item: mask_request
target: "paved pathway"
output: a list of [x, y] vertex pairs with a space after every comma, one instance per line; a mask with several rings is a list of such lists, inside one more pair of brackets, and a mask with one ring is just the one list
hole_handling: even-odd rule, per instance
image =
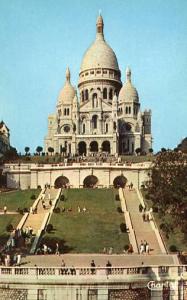
[[172, 265], [179, 264], [178, 260], [176, 255], [136, 255], [132, 254], [126, 255], [118, 255], [112, 254], [114, 255], [92, 254], [63, 254], [59, 255], [39, 255], [27, 256], [22, 259], [23, 266], [27, 266], [29, 267], [36, 266], [41, 267], [39, 266], [46, 267], [61, 267], [62, 258], [66, 262], [66, 266], [83, 267], [90, 267], [90, 261], [94, 259], [96, 266], [105, 267], [108, 260], [111, 262], [113, 267], [118, 266], [126, 267], [135, 266], [142, 266], [142, 262], [144, 266], [153, 265]]
[[[40, 230], [42, 223], [46, 214], [47, 213], [48, 213], [51, 207], [49, 204], [49, 199], [50, 199], [53, 201], [55, 198], [58, 192], [58, 190], [54, 189], [47, 189], [45, 193], [44, 198], [46, 206], [46, 209], [43, 208], [42, 203], [43, 198], [41, 198], [37, 206], [37, 214], [34, 214], [30, 213], [23, 227], [24, 228], [28, 226], [31, 226], [33, 229], [33, 234], [36, 234], [38, 230]], [[49, 198], [49, 194], [50, 194], [50, 198]]]
[[124, 193], [126, 201], [127, 209], [130, 213], [133, 229], [134, 229], [138, 245], [139, 246], [141, 242], [142, 241], [146, 240], [150, 246], [151, 252], [150, 250], [150, 254], [161, 254], [162, 252], [159, 245], [156, 235], [149, 222], [144, 222], [142, 216], [142, 215], [139, 211], [139, 207], [140, 201], [136, 192], [136, 190], [132, 190], [124, 189]]
[[6, 213], [2, 212], [0, 212], [0, 215], [16, 215], [21, 213], [14, 211], [7, 211]]

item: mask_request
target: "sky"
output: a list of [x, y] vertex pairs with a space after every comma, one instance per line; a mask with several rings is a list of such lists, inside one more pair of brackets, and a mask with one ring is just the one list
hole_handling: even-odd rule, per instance
[[11, 143], [20, 152], [24, 152], [25, 146], [29, 146], [33, 152], [38, 145], [43, 146], [44, 137], [47, 133], [47, 119], [48, 115], [55, 112], [58, 94], [65, 81], [65, 70], [69, 65], [73, 85], [77, 86], [80, 67], [83, 54], [95, 38], [95, 27], [96, 19], [100, 9], [104, 20], [105, 38], [116, 54], [124, 83], [126, 66], [130, 66], [132, 73], [132, 81], [138, 91], [142, 109], [152, 109], [152, 117], [153, 149], [157, 152], [161, 147], [173, 148], [180, 143], [182, 138], [187, 137], [187, 0], [179, 0], [82, 0], [0, 0], [0, 116], [10, 129]]

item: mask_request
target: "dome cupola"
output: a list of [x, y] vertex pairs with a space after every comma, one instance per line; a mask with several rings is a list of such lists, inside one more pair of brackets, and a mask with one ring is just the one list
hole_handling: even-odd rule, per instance
[[67, 104], [71, 104], [75, 96], [75, 90], [73, 86], [72, 87], [70, 79], [71, 77], [69, 68], [67, 68], [66, 73], [66, 80], [64, 85], [62, 89], [59, 94], [58, 99], [58, 105]]
[[126, 81], [122, 87], [119, 94], [119, 102], [139, 102], [139, 98], [138, 93], [135, 87], [132, 85], [131, 80], [131, 72], [130, 68], [127, 68], [126, 71]]
[[107, 44], [104, 38], [104, 24], [103, 19], [101, 15], [99, 15], [97, 19], [96, 26], [96, 38], [95, 40], [85, 53], [82, 60], [80, 72], [81, 72], [92, 69], [99, 68], [103, 68], [112, 69], [118, 71], [119, 71], [119, 68], [117, 59], [115, 54], [111, 47]]

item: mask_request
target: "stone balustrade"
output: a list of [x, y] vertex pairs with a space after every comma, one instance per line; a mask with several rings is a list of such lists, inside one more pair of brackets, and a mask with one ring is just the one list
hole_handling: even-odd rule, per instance
[[110, 162], [106, 163], [100, 162], [82, 162], [78, 163], [74, 162], [72, 163], [68, 163], [48, 164], [5, 164], [4, 169], [4, 171], [14, 171], [12, 170], [19, 171], [27, 171], [33, 168], [52, 168], [71, 167], [102, 167], [120, 167], [140, 169], [149, 169], [151, 165], [151, 163], [150, 162], [142, 163], [122, 163]]
[[90, 276], [98, 278], [103, 277], [107, 277], [115, 279], [119, 279], [120, 276], [125, 277], [130, 279], [133, 277], [134, 280], [139, 279], [140, 277], [148, 280], [153, 277], [162, 278], [166, 276], [175, 278], [179, 280], [181, 277], [185, 280], [187, 280], [187, 266], [179, 266], [155, 266], [127, 267], [129, 268], [121, 267], [97, 267], [93, 268], [87, 267], [41, 267], [0, 267], [0, 278], [7, 279], [11, 277], [9, 276], [13, 276], [16, 281], [16, 276], [20, 278], [20, 276], [26, 279], [27, 275], [29, 278], [34, 277], [40, 278], [44, 277], [51, 278], [55, 276], [55, 278], [70, 277], [76, 276], [77, 278], [82, 277], [86, 277]]

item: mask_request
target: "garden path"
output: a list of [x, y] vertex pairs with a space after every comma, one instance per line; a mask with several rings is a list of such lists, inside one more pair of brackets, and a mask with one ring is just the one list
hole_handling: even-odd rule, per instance
[[147, 220], [147, 222], [143, 221], [142, 215], [139, 211], [140, 200], [139, 199], [137, 193], [135, 189], [130, 190], [126, 188], [127, 189], [123, 189], [126, 202], [127, 210], [129, 211], [133, 228], [135, 232], [136, 239], [139, 247], [141, 243], [141, 241], [147, 241], [150, 247], [150, 254], [161, 254], [163, 253], [159, 244], [156, 234], [151, 225]]
[[[45, 193], [43, 194], [39, 201], [37, 207], [37, 213], [34, 213], [34, 214], [30, 212], [28, 217], [23, 227], [24, 230], [27, 226], [29, 227], [30, 225], [33, 229], [33, 234], [36, 234], [39, 229], [40, 231], [41, 226], [46, 215], [50, 211], [51, 207], [49, 203], [49, 200], [53, 201], [55, 199], [58, 192], [58, 190], [57, 190], [53, 188], [49, 189], [46, 189]], [[42, 203], [43, 199], [45, 202], [45, 209], [42, 204]]]

